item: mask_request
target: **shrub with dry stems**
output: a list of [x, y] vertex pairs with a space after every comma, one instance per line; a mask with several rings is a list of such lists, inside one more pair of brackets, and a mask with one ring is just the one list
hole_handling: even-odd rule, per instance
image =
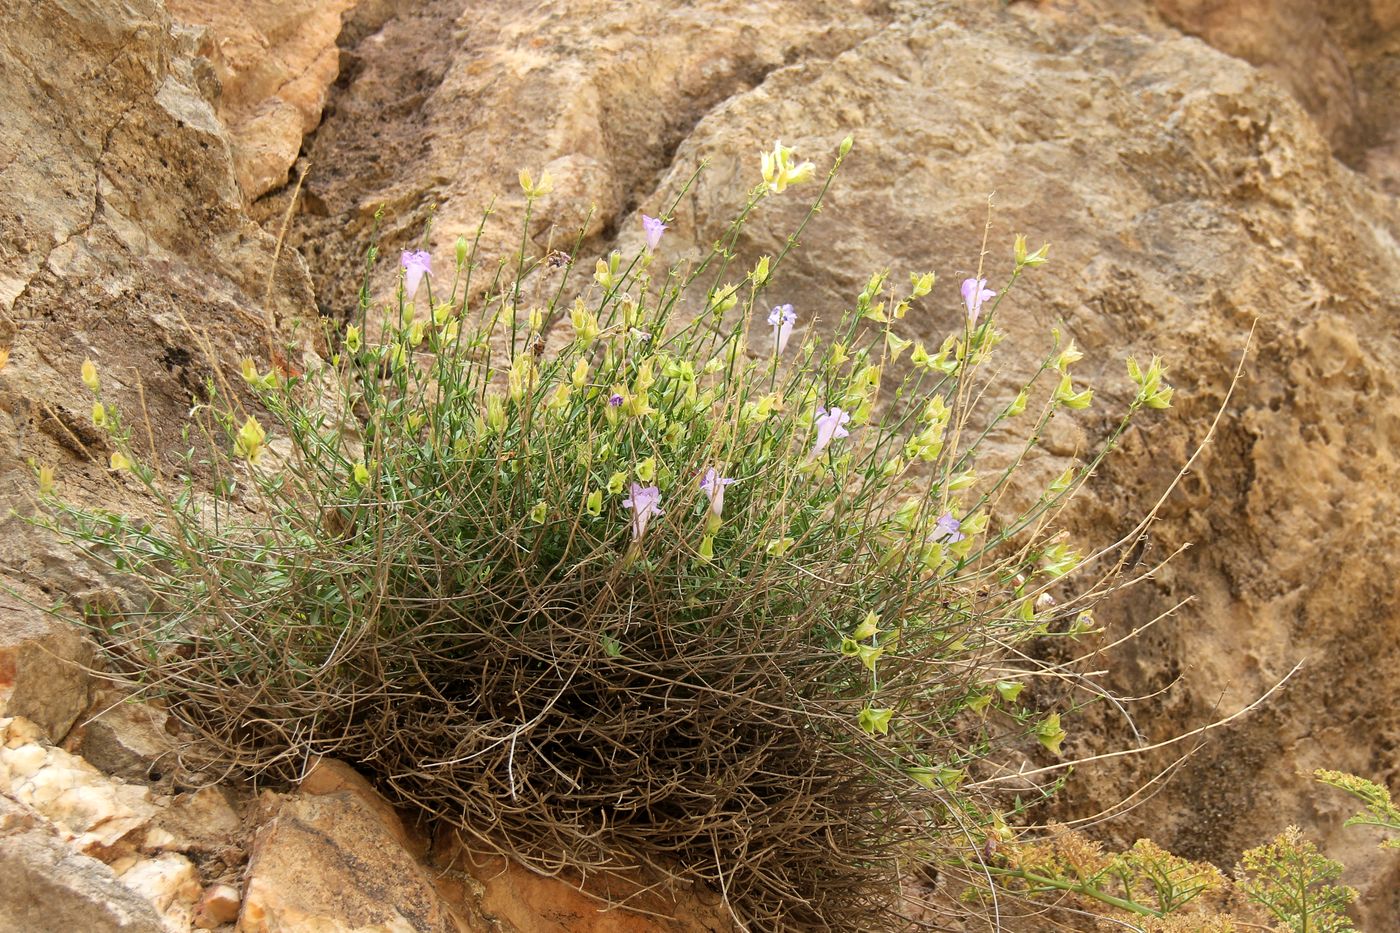
[[[1003, 392], [987, 364], [999, 342], [997, 307], [1020, 276], [1047, 259], [1019, 238], [1000, 294], [979, 271], [949, 295], [922, 271], [902, 290], [877, 273], [847, 311], [826, 321], [771, 302], [786, 251], [733, 274], [733, 246], [762, 203], [814, 174], [781, 145], [763, 157], [764, 177], [709, 254], [665, 263], [667, 213], [643, 218], [646, 246], [598, 259], [591, 282], [579, 284], [569, 257], [557, 291], [533, 303], [542, 260], [522, 254], [483, 284], [475, 244], [459, 240], [449, 286], [426, 251], [404, 251], [397, 288], [385, 304], [371, 301], [369, 266], [357, 316], [302, 373], [243, 362], [245, 388], [214, 381], [194, 411], [186, 462], [157, 464], [89, 370], [84, 373], [114, 447], [113, 474], [143, 486], [164, 510], [157, 524], [77, 508], [47, 494], [54, 526], [145, 587], [142, 609], [93, 617], [114, 671], [164, 696], [245, 772], [294, 779], [315, 754], [351, 760], [396, 798], [528, 863], [612, 873], [643, 865], [670, 877], [708, 882], [751, 929], [867, 929], [897, 917], [900, 871], [948, 846], [977, 847], [1001, 830], [962, 784], [990, 748], [989, 715], [1008, 733], [1060, 751], [1062, 711], [1030, 709], [1019, 696], [1022, 680], [987, 665], [1030, 638], [1083, 632], [1118, 568], [1107, 557], [1076, 552], [1055, 521], [1103, 453], [1063, 473], [1024, 514], [1005, 515], [1003, 496], [1050, 419], [1092, 402], [1070, 374], [1080, 352], [1058, 338], [1029, 378]], [[1158, 362], [1128, 365], [1139, 390], [1104, 451], [1142, 408], [1167, 408], [1171, 394]], [[981, 473], [977, 455], [990, 431], [1024, 424], [1021, 455]], [[908, 309], [947, 316], [948, 338], [934, 348], [901, 336]], [[849, 146], [845, 144], [791, 245], [821, 203]], [[549, 185], [521, 175], [529, 204]]]

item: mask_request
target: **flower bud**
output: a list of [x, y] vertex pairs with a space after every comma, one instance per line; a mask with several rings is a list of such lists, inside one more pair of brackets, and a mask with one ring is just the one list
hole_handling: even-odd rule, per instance
[[81, 367], [81, 377], [83, 382], [93, 393], [97, 393], [100, 389], [100, 385], [96, 365], [91, 359], [85, 359]]
[[851, 637], [856, 640], [862, 640], [873, 636], [878, 633], [880, 617], [877, 613], [870, 611], [851, 634]]
[[728, 283], [716, 292], [713, 298], [714, 304], [713, 306], [715, 313], [722, 313], [731, 309], [738, 304], [738, 287]]
[[1022, 389], [1006, 410], [1006, 417], [1014, 417], [1023, 413], [1027, 405], [1028, 399], [1028, 395], [1025, 389]]
[[926, 295], [930, 292], [936, 280], [936, 274], [931, 272], [920, 274], [915, 274], [911, 273], [910, 279], [912, 288], [911, 297], [916, 298]]

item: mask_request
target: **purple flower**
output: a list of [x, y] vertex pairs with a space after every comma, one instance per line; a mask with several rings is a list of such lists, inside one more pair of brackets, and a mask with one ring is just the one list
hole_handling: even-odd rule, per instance
[[421, 281], [426, 276], [430, 276], [431, 257], [429, 252], [424, 251], [404, 250], [401, 255], [401, 265], [405, 271], [404, 286], [407, 299], [412, 300]]
[[960, 532], [961, 522], [950, 513], [945, 513], [935, 521], [936, 532], [934, 536], [934, 541], [946, 544], [954, 544], [965, 539], [966, 535]]
[[620, 407], [624, 402], [624, 398], [621, 394], [613, 393], [608, 399], [608, 406], [615, 408]]
[[976, 327], [978, 318], [981, 312], [983, 303], [998, 293], [985, 287], [988, 281], [984, 278], [968, 278], [962, 282], [961, 291], [967, 311], [969, 327]]
[[652, 517], [664, 514], [659, 506], [661, 494], [657, 486], [644, 487], [634, 482], [630, 484], [630, 497], [622, 502], [623, 506], [633, 510], [632, 529], [634, 540], [640, 540], [644, 534], [648, 523]]
[[659, 219], [642, 214], [641, 218], [645, 233], [648, 252], [654, 252], [668, 226]]
[[721, 517], [724, 504], [724, 495], [725, 487], [735, 482], [733, 478], [723, 477], [716, 468], [710, 467], [706, 472], [700, 482], [700, 487], [708, 496], [711, 510], [716, 517]]
[[817, 435], [811, 455], [814, 459], [828, 447], [832, 440], [848, 437], [849, 433], [843, 426], [850, 422], [851, 415], [838, 407], [834, 407], [828, 412], [824, 407], [818, 407], [816, 411], [817, 416], [814, 423], [817, 430]]
[[774, 336], [777, 354], [781, 355], [784, 351], [790, 337], [796, 318], [792, 304], [784, 304], [773, 308], [766, 321], [774, 328]]

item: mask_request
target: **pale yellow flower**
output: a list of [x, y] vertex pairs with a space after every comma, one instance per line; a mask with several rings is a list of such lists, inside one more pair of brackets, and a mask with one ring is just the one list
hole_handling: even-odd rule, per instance
[[812, 162], [796, 162], [791, 147], [785, 147], [777, 140], [772, 151], [761, 154], [761, 161], [763, 178], [769, 189], [776, 194], [782, 193], [789, 185], [797, 184], [810, 180], [816, 170]]
[[257, 464], [265, 450], [266, 433], [255, 417], [249, 416], [235, 437], [234, 454], [244, 458], [251, 464]]

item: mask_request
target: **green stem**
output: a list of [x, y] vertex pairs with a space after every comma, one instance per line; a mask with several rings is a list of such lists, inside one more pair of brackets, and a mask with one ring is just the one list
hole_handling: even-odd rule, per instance
[[1162, 912], [1127, 899], [1121, 898], [1103, 891], [1086, 882], [1076, 882], [1066, 879], [1049, 877], [1023, 869], [1008, 869], [989, 866], [974, 866], [978, 872], [986, 871], [999, 876], [1017, 878], [1038, 885], [1090, 897], [1103, 903], [1146, 917], [1160, 918], [1164, 916]]

